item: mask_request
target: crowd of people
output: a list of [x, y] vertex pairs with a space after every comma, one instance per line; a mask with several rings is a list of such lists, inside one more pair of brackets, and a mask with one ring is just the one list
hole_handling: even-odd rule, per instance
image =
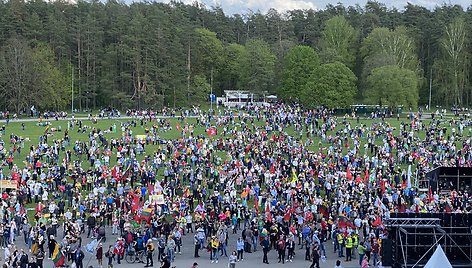
[[[194, 259], [206, 256], [215, 264], [224, 257], [232, 268], [248, 254], [258, 250], [263, 250], [263, 263], [301, 261], [293, 257], [299, 253], [313, 267], [320, 267], [331, 250], [345, 262], [356, 262], [361, 267], [381, 265], [382, 238], [389, 235], [384, 223], [392, 212], [422, 213], [427, 212], [470, 213], [472, 206], [470, 198], [471, 189], [466, 185], [444, 191], [437, 189], [420, 192], [419, 181], [426, 172], [437, 166], [471, 166], [470, 119], [465, 116], [449, 118], [441, 113], [433, 114], [432, 119], [424, 120], [422, 113], [408, 113], [406, 117], [386, 118], [387, 113], [375, 112], [367, 116], [356, 114], [337, 116], [328, 109], [306, 110], [299, 106], [280, 103], [264, 108], [254, 107], [239, 111], [204, 112], [197, 108], [177, 115], [175, 111], [126, 111], [133, 118], [111, 123], [106, 130], [88, 126], [81, 120], [71, 119], [66, 130], [50, 135], [53, 128], [48, 128], [36, 144], [31, 144], [22, 165], [12, 160], [20, 155], [11, 150], [4, 156], [13, 158], [0, 174], [2, 180], [17, 182], [17, 188], [2, 192], [0, 239], [6, 267], [41, 267], [45, 257], [53, 259], [56, 267], [72, 264], [83, 268], [84, 248], [96, 254], [98, 267], [119, 265], [130, 255], [142, 255], [147, 267], [154, 265], [154, 260], [161, 262], [163, 267], [170, 267], [182, 253], [183, 236], [191, 236]], [[115, 235], [119, 238], [105, 249], [106, 233]], [[163, 133], [177, 130], [178, 136], [163, 140]], [[73, 130], [83, 134], [83, 139], [71, 140]], [[272, 250], [277, 251], [278, 259], [269, 260], [267, 253]], [[22, 148], [10, 140], [1, 146]], [[86, 236], [96, 238], [90, 243], [82, 243]], [[23, 242], [26, 246], [24, 251], [15, 244]], [[34, 207], [34, 215], [25, 208]], [[159, 118], [160, 114], [176, 118]]]

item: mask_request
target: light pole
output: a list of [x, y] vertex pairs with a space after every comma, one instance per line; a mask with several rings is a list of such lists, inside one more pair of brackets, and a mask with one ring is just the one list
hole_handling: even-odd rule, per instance
[[74, 112], [74, 69], [72, 65], [71, 70], [71, 96], [72, 94], [71, 103], [71, 111], [73, 115]]
[[431, 66], [430, 77], [429, 93], [429, 99], [428, 106], [431, 111], [431, 104], [432, 88], [432, 72], [433, 70]]
[[210, 108], [211, 112], [213, 112], [212, 108], [213, 100], [213, 68], [211, 69], [210, 84]]

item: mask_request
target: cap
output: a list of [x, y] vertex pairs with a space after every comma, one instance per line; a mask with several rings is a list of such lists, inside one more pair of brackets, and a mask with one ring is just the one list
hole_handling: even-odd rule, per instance
[[198, 266], [198, 263], [194, 262], [193, 265], [194, 266]]

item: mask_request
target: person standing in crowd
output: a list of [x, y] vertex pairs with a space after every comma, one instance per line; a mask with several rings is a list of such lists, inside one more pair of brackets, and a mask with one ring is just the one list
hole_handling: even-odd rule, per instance
[[348, 234], [345, 240], [346, 256], [346, 262], [352, 260], [352, 256], [351, 255], [353, 247], [353, 240], [351, 235], [349, 234]]
[[153, 253], [155, 249], [153, 244], [152, 239], [148, 239], [147, 243], [146, 244], [146, 265], [143, 267], [153, 267]]
[[277, 240], [276, 245], [278, 253], [278, 260], [279, 264], [281, 261], [284, 265], [285, 261], [285, 256], [286, 244], [284, 239], [283, 236], [279, 236], [281, 237]]
[[320, 254], [318, 244], [315, 243], [312, 250], [312, 263], [310, 267], [311, 268], [320, 268], [319, 262], [320, 258]]
[[236, 250], [237, 248], [237, 260], [238, 262], [243, 260], [244, 246], [244, 239], [243, 241], [242, 237], [239, 237], [237, 241]]
[[200, 245], [200, 241], [197, 237], [197, 234], [194, 234], [193, 238], [194, 240], [194, 258], [198, 258], [200, 257], [199, 255]]
[[76, 265], [77, 268], [83, 268], [83, 260], [85, 256], [85, 255], [81, 249], [79, 249], [81, 248], [77, 249], [74, 255], [74, 261]]
[[261, 241], [261, 245], [263, 249], [263, 263], [268, 264], [269, 264], [268, 260], [268, 256], [267, 255], [269, 251], [270, 245], [270, 243], [267, 236]]
[[236, 267], [237, 257], [237, 252], [235, 251], [233, 251], [229, 257], [229, 263], [228, 267], [230, 268], [234, 268]]
[[219, 246], [220, 248], [220, 243], [219, 239], [215, 236], [212, 236], [210, 243], [211, 247], [211, 262], [214, 263], [214, 262], [218, 263], [219, 256], [218, 252]]
[[38, 268], [43, 268], [43, 262], [45, 257], [44, 250], [43, 252], [40, 248], [36, 256], [36, 263]]
[[114, 252], [113, 246], [111, 245], [110, 245], [106, 253], [105, 252], [105, 256], [108, 260], [108, 268], [114, 267], [113, 266]]
[[341, 261], [339, 260], [337, 260], [335, 265], [334, 268], [343, 268], [342, 264], [341, 266]]
[[99, 268], [102, 268], [103, 264], [103, 247], [102, 243], [99, 243], [96, 250], [96, 254], [95, 254]]
[[287, 242], [286, 245], [288, 253], [287, 258], [288, 261], [293, 262], [294, 253], [295, 247], [295, 240], [294, 242], [293, 237], [289, 237]]
[[365, 253], [365, 249], [364, 244], [365, 243], [361, 242], [358, 247], [357, 249], [358, 251], [359, 261], [359, 265], [362, 265], [362, 262], [364, 258]]

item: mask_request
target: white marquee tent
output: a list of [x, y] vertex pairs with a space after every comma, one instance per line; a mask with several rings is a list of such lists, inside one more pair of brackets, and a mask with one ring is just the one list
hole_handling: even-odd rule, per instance
[[452, 268], [452, 266], [449, 261], [442, 248], [439, 244], [434, 253], [424, 267], [425, 268]]

